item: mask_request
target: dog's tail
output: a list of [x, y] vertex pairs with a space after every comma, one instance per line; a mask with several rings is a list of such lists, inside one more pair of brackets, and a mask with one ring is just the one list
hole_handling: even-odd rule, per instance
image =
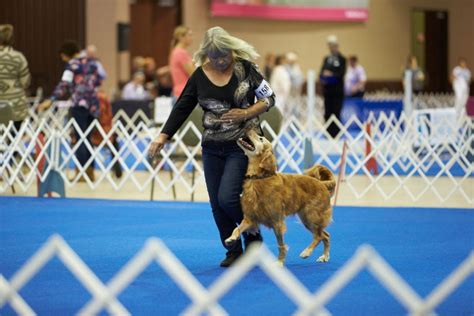
[[317, 179], [323, 183], [326, 187], [330, 193], [331, 196], [333, 196], [335, 192], [336, 184], [336, 179], [334, 175], [331, 171], [331, 170], [324, 166], [320, 165], [315, 165], [312, 167], [304, 171], [304, 174]]

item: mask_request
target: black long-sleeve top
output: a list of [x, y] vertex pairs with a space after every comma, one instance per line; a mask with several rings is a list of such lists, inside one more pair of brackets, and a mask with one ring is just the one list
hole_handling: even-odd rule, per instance
[[162, 132], [172, 137], [186, 120], [198, 103], [204, 109], [203, 122], [204, 130], [202, 140], [203, 145], [229, 142], [233, 142], [243, 135], [248, 128], [253, 125], [258, 125], [260, 119], [254, 118], [243, 122], [227, 123], [220, 122], [220, 117], [232, 108], [247, 108], [255, 103], [256, 97], [259, 101], [263, 100], [267, 106], [267, 110], [274, 105], [274, 94], [255, 64], [245, 60], [237, 60], [234, 65], [234, 70], [230, 80], [225, 86], [217, 86], [213, 84], [205, 74], [202, 67], [198, 67], [190, 77], [183, 91], [164, 126]]
[[[324, 86], [324, 91], [331, 90], [343, 91], [344, 87], [344, 78], [346, 71], [346, 58], [342, 54], [338, 53], [335, 55], [330, 55], [326, 56], [321, 67], [320, 74], [321, 80]], [[332, 72], [334, 76], [328, 77], [323, 77], [322, 74], [324, 70], [328, 70]]]

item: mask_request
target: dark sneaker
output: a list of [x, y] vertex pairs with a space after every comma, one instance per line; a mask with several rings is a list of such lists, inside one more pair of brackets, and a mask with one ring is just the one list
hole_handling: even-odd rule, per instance
[[246, 250], [252, 243], [257, 242], [263, 242], [263, 239], [259, 231], [257, 234], [245, 233], [244, 234], [244, 244]]
[[226, 257], [220, 264], [221, 267], [228, 267], [232, 265], [242, 254], [242, 253], [231, 252], [233, 253], [227, 253]]

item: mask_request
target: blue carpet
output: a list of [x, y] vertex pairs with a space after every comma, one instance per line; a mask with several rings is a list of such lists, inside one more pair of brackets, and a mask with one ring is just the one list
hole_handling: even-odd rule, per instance
[[[128, 260], [141, 248], [148, 237], [155, 236], [161, 238], [166, 244], [206, 288], [225, 271], [217, 266], [224, 255], [208, 204], [180, 202], [148, 202], [72, 199], [49, 199], [0, 197], [0, 272], [8, 280], [44, 242], [51, 235], [58, 232], [104, 283], [111, 279]], [[310, 259], [302, 260], [297, 255], [310, 242], [310, 236], [296, 218], [288, 218], [286, 240], [290, 247], [286, 266], [307, 288], [314, 292], [350, 258], [360, 244], [369, 243], [378, 251], [421, 297], [425, 297], [474, 249], [474, 211], [465, 209], [386, 208], [360, 207], [337, 207], [334, 213], [334, 222], [329, 229], [332, 237], [331, 262], [323, 264], [314, 262], [322, 250], [320, 245]], [[73, 315], [90, 299], [90, 295], [57, 258], [49, 262], [19, 293], [39, 315]], [[118, 298], [133, 315], [176, 315], [191, 302], [156, 264], [151, 264]], [[232, 315], [291, 315], [296, 307], [266, 276], [260, 269], [256, 268], [219, 302]], [[395, 315], [406, 314], [404, 308], [365, 270], [331, 301], [326, 308], [335, 315]], [[441, 315], [472, 315], [474, 311], [474, 277], [472, 276], [436, 310]], [[276, 242], [271, 231], [263, 229], [265, 243], [276, 253]], [[0, 311], [0, 315], [15, 315], [10, 306], [6, 305]]]

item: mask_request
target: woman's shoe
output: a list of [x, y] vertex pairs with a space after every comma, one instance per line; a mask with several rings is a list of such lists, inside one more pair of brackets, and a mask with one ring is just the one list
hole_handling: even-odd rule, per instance
[[226, 255], [226, 257], [220, 264], [221, 267], [228, 267], [232, 265], [242, 254], [243, 253], [237, 252], [231, 252]]

